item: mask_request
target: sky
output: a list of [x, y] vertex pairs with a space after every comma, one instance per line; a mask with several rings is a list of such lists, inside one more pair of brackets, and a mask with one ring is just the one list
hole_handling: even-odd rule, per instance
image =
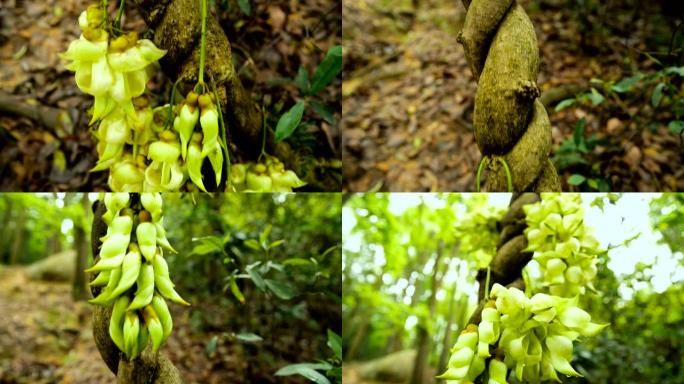
[[[589, 206], [593, 200], [603, 194], [588, 194], [582, 194], [586, 223], [593, 228], [596, 237], [604, 248], [618, 244], [640, 232], [640, 236], [626, 247], [614, 248], [608, 255], [609, 259], [608, 266], [619, 278], [634, 271], [638, 262], [650, 264], [655, 262], [651, 272], [653, 276], [652, 284], [656, 292], [662, 292], [674, 282], [684, 281], [684, 269], [666, 245], [657, 243], [662, 235], [652, 229], [649, 204], [651, 200], [660, 196], [660, 194], [635, 193], [622, 195], [615, 205], [606, 202], [603, 213], [599, 208]], [[408, 208], [420, 204], [421, 199], [429, 206], [437, 208], [445, 203], [433, 194], [398, 193], [390, 195], [390, 211], [398, 215]], [[343, 213], [343, 240], [345, 249], [359, 249], [361, 236], [350, 234], [356, 220], [350, 208], [344, 208]], [[511, 194], [506, 193], [488, 194], [490, 205], [504, 207], [508, 206]], [[621, 296], [628, 301], [634, 292], [623, 283], [620, 289]], [[446, 282], [459, 278], [454, 274], [445, 276]], [[475, 292], [475, 286], [469, 289]], [[677, 257], [683, 257], [678, 253]], [[642, 288], [637, 285], [636, 289]]]

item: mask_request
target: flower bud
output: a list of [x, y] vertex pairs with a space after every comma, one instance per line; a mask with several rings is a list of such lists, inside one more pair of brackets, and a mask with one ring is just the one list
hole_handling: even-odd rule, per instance
[[488, 384], [507, 384], [506, 378], [507, 376], [507, 368], [504, 362], [496, 359], [492, 359], [489, 363], [489, 379]]
[[140, 326], [138, 317], [137, 312], [132, 312], [126, 311], [124, 322], [123, 330], [124, 344], [124, 352], [130, 360], [134, 359], [138, 355], [139, 351], [137, 351], [138, 347], [138, 338], [140, 331]]
[[247, 172], [246, 179], [246, 183], [247, 189], [253, 192], [270, 192], [272, 187], [272, 182], [271, 178], [265, 175], [259, 175], [251, 172]]
[[[215, 144], [218, 140], [218, 132], [219, 128], [218, 123], [218, 115], [215, 109], [202, 109], [200, 120], [203, 136], [202, 157], [206, 156], [215, 149]], [[201, 101], [202, 96], [200, 96]]]
[[240, 186], [245, 183], [246, 177], [247, 169], [246, 165], [242, 164], [233, 164], [231, 167], [231, 182], [235, 187]]
[[193, 183], [199, 187], [202, 191], [207, 192], [205, 186], [203, 185], [201, 169], [202, 167], [203, 159], [201, 155], [201, 149], [199, 145], [195, 142], [191, 142], [188, 148], [187, 164], [187, 168], [189, 176]]
[[156, 228], [154, 224], [150, 222], [143, 222], [137, 225], [136, 234], [139, 246], [142, 253], [145, 258], [149, 261], [153, 260], [155, 256], [157, 251], [156, 244]]

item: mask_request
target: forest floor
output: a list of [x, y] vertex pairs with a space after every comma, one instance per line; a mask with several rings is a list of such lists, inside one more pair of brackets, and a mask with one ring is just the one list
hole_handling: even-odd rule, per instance
[[[17, 384], [37, 384], [60, 383], [70, 384], [113, 383], [116, 379], [102, 360], [94, 342], [91, 325], [92, 307], [86, 302], [74, 302], [71, 297], [71, 285], [67, 283], [28, 280], [23, 267], [1, 267], [0, 273], [0, 383]], [[273, 374], [277, 368], [288, 363], [283, 361], [266, 358], [258, 348], [220, 338], [209, 348], [213, 336], [208, 332], [194, 332], [189, 311], [175, 312], [173, 305], [174, 332], [162, 349], [177, 366], [186, 383], [251, 383], [256, 376], [259, 383], [303, 383], [303, 378], [295, 376], [277, 379]], [[287, 332], [282, 332], [277, 338], [282, 339], [293, 337]]]
[[[476, 171], [481, 156], [474, 140], [472, 116], [476, 85], [457, 37], [466, 16], [461, 1], [423, 0], [418, 11], [414, 12], [409, 1], [351, 0], [344, 2], [345, 71], [343, 85], [343, 145], [345, 189], [351, 191], [473, 191]], [[560, 171], [564, 190], [577, 190], [565, 182], [571, 174], [580, 173], [618, 191], [663, 191], [684, 189], [684, 149], [677, 134], [667, 130], [668, 121], [650, 109], [650, 88], [647, 96], [631, 103], [615, 102], [621, 108], [593, 108], [584, 105], [559, 112], [548, 106], [555, 152], [563, 142], [572, 141], [577, 123], [585, 117], [586, 126], [580, 136], [588, 137], [595, 134], [600, 145], [588, 151], [572, 153], [582, 158], [579, 163]], [[539, 10], [537, 1], [520, 1], [526, 7], [536, 29], [540, 47], [541, 65], [538, 83], [543, 92], [576, 85], [588, 91], [591, 78], [617, 81], [636, 72], [654, 72], [656, 64], [643, 54], [647, 50], [645, 41], [653, 29], [648, 13], [617, 15], [628, 37], [609, 36], [597, 41], [580, 41], [581, 32], [572, 10], [564, 8]], [[581, 44], [599, 47], [593, 50], [579, 48]]]
[[[59, 56], [80, 33], [77, 21], [79, 14], [91, 4], [93, 0], [56, 0], [34, 1], [5, 0], [0, 8], [0, 150], [0, 191], [99, 191], [108, 189], [106, 172], [88, 172], [98, 160], [92, 133], [88, 128], [87, 110], [92, 106], [92, 97], [81, 92], [76, 86], [73, 73], [66, 70]], [[235, 6], [228, 9], [226, 4], [235, 2], [216, 2], [216, 14], [231, 42], [235, 67], [245, 87], [267, 112], [267, 124], [274, 128], [280, 116], [302, 97], [293, 82], [301, 66], [308, 70], [310, 78], [328, 48], [341, 43], [341, 5], [339, 0], [272, 1], [250, 0], [252, 14], [246, 15]], [[304, 161], [324, 164], [341, 156], [339, 123], [330, 124], [307, 108], [301, 125], [288, 141]], [[329, 110], [335, 122], [341, 118], [340, 80], [335, 80], [314, 98]], [[35, 106], [42, 111], [67, 111], [71, 118], [71, 124], [63, 124], [53, 119], [44, 125], [24, 115], [7, 111], [28, 108], [30, 114]], [[157, 69], [147, 87], [157, 94], [159, 106], [168, 102], [172, 83]], [[122, 28], [142, 32], [150, 32], [134, 7], [127, 2]], [[337, 165], [330, 165], [323, 168], [340, 180], [340, 170]], [[109, 1], [110, 16], [116, 13], [118, 1]], [[258, 152], [253, 147], [239, 152]]]

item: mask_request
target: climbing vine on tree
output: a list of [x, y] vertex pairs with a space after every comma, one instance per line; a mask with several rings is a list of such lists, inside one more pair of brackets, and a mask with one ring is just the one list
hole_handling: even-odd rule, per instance
[[467, 61], [478, 83], [473, 120], [476, 141], [483, 157], [477, 172], [477, 189], [479, 189], [483, 168], [488, 167], [490, 171], [486, 186], [489, 191], [559, 191], [561, 187], [557, 173], [549, 158], [551, 146], [551, 127], [546, 110], [538, 98], [540, 94], [536, 81], [539, 70], [539, 53], [536, 35], [532, 23], [522, 7], [512, 0], [493, 1], [479, 0], [462, 0], [467, 12], [464, 26], [459, 38], [464, 48]]
[[[587, 288], [593, 289], [591, 282], [596, 274], [596, 256], [603, 253], [597, 240], [583, 221], [583, 212], [579, 195], [557, 194], [542, 194], [542, 201], [524, 206], [526, 228], [524, 234], [528, 245], [523, 251], [533, 253], [533, 258], [538, 264], [541, 274], [539, 279], [528, 278], [526, 282], [527, 290], [495, 284], [489, 293], [485, 293], [485, 304], [481, 311], [479, 324], [471, 323], [462, 331], [453, 348], [447, 371], [438, 377], [463, 383], [470, 383], [483, 376], [482, 382], [493, 384], [507, 383], [509, 369], [519, 381], [535, 383], [546, 380], [560, 381], [558, 373], [570, 376], [580, 376], [570, 364], [574, 342], [580, 338], [594, 336], [609, 324], [593, 323], [589, 314], [578, 306], [579, 295], [584, 294]], [[489, 269], [485, 286], [489, 290]], [[524, 271], [524, 276], [531, 276], [530, 271]]]

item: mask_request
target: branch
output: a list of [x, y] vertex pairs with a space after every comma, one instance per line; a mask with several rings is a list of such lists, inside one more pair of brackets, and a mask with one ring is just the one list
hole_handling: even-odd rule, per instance
[[54, 132], [72, 132], [72, 121], [67, 111], [39, 104], [30, 104], [22, 98], [11, 95], [0, 91], [0, 112], [5, 112], [21, 116], [25, 116], [44, 126]]
[[[96, 305], [93, 315], [93, 333], [96, 345], [104, 361], [112, 372], [116, 375], [118, 384], [143, 384], [147, 383], [162, 384], [179, 384], [183, 382], [177, 369], [171, 361], [162, 352], [156, 356], [148, 349], [139, 357], [132, 361], [128, 361], [121, 357], [121, 353], [109, 336], [109, 321], [111, 317], [111, 309]], [[101, 201], [96, 201], [93, 206], [94, 216], [91, 235], [91, 244], [95, 264], [99, 259], [99, 248], [101, 244], [100, 238], [106, 234], [107, 227], [101, 217], [107, 209]], [[91, 290], [94, 297], [98, 295], [102, 287], [92, 287]]]

